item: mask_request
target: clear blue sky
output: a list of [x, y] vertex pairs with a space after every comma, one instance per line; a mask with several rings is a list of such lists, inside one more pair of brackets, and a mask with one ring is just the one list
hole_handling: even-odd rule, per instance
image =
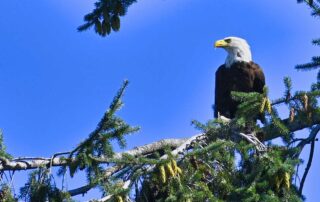
[[[102, 38], [91, 32], [78, 33], [75, 28], [82, 23], [83, 16], [93, 8], [93, 0], [57, 0], [35, 1], [8, 0], [0, 2], [0, 94], [0, 127], [4, 132], [5, 142], [10, 153], [16, 156], [49, 156], [56, 152], [69, 150], [86, 137], [95, 127], [123, 80], [127, 78], [131, 82], [125, 97], [125, 106], [119, 114], [132, 125], [142, 126], [142, 131], [128, 138], [129, 147], [140, 145], [164, 138], [187, 137], [197, 132], [190, 124], [191, 120], [196, 119], [204, 122], [213, 117], [212, 106], [214, 99], [214, 73], [218, 66], [224, 62], [226, 54], [223, 50], [213, 48], [214, 41], [231, 35], [245, 38], [251, 45], [254, 60], [263, 67], [272, 99], [283, 95], [283, 76], [291, 76], [296, 90], [307, 90], [316, 77], [315, 72], [298, 72], [293, 68], [296, 64], [308, 62], [313, 55], [319, 55], [319, 48], [313, 47], [309, 41], [320, 36], [320, 20], [310, 17], [310, 11], [302, 4], [297, 5], [295, 0], [231, 0], [227, 1], [209, 0], [140, 0], [129, 8], [128, 15], [123, 18], [120, 33], [113, 33], [108, 37]], [[319, 146], [317, 143], [314, 162], [305, 187], [307, 201], [320, 201], [318, 190], [320, 186], [319, 169]], [[79, 184], [79, 180], [69, 180], [69, 188], [74, 188]], [[16, 179], [18, 185], [23, 184], [24, 175], [19, 173]], [[85, 198], [93, 198], [96, 193], [90, 193]]]

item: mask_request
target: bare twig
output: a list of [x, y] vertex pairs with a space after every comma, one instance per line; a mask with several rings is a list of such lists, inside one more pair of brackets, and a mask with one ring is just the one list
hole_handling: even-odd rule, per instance
[[296, 168], [295, 179], [295, 185], [297, 185], [297, 180], [298, 178], [299, 182], [301, 182], [300, 178], [298, 174], [299, 172], [299, 168], [300, 164], [299, 163], [296, 167], [298, 168]]
[[240, 133], [238, 134], [243, 137], [251, 143], [255, 145], [255, 146], [259, 152], [267, 151], [267, 147], [262, 143], [259, 140], [256, 136], [255, 133], [248, 134]]
[[297, 146], [301, 150], [303, 149], [305, 145], [310, 143], [315, 140], [316, 137], [320, 130], [320, 125], [318, 125], [314, 127], [310, 133], [310, 135], [306, 138], [301, 141]]
[[[69, 196], [74, 196], [87, 193], [89, 190], [96, 186], [96, 184], [87, 184], [87, 185], [74, 189], [68, 191], [68, 193], [71, 195]], [[104, 178], [107, 178], [111, 176], [115, 173], [119, 171], [122, 167], [123, 166], [115, 165], [114, 166], [107, 168], [105, 172], [104, 170]]]
[[311, 142], [310, 152], [308, 162], [306, 167], [302, 179], [300, 183], [299, 190], [299, 194], [302, 195], [302, 191], [304, 186], [305, 181], [311, 166], [314, 154], [315, 140], [315, 138], [313, 138], [313, 140]]
[[305, 171], [302, 178], [300, 182], [299, 190], [299, 194], [302, 195], [302, 192], [305, 181], [311, 166], [314, 154], [314, 150], [316, 137], [320, 130], [320, 125], [317, 125], [317, 126], [313, 128], [308, 138], [307, 138], [300, 142], [297, 146], [299, 149], [295, 157], [298, 157], [303, 149], [305, 145], [311, 143], [310, 152], [308, 162], [306, 166]]

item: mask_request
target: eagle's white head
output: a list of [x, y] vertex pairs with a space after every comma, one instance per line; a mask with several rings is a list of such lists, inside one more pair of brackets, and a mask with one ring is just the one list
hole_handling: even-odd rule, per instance
[[233, 63], [242, 61], [247, 62], [248, 62], [252, 61], [252, 57], [250, 49], [250, 47], [246, 41], [246, 40], [243, 39], [238, 37], [226, 37], [225, 39], [219, 40], [215, 42], [215, 47], [220, 47], [225, 49], [228, 53], [228, 55], [225, 63], [226, 67], [230, 67]]

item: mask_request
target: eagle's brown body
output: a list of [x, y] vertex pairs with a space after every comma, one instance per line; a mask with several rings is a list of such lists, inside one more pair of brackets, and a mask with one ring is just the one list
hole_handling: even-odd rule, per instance
[[262, 69], [256, 63], [252, 62], [237, 62], [228, 67], [227, 68], [225, 64], [220, 66], [216, 72], [215, 100], [214, 115], [216, 117], [218, 117], [218, 113], [223, 116], [230, 118], [234, 118], [236, 113], [237, 107], [239, 103], [235, 101], [231, 98], [231, 91], [250, 92], [257, 92], [262, 93], [265, 82], [265, 78]]

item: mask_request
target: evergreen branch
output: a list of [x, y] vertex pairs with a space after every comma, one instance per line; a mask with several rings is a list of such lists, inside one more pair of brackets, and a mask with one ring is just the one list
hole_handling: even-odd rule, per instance
[[219, 140], [214, 142], [213, 142], [210, 144], [208, 146], [197, 149], [194, 149], [190, 152], [189, 152], [182, 157], [184, 158], [192, 156], [197, 156], [209, 153], [210, 151], [220, 149], [223, 145], [224, 147], [231, 146], [233, 143], [228, 142], [224, 140]]
[[120, 17], [125, 15], [127, 12], [129, 6], [136, 2], [136, 0], [99, 0], [99, 1], [95, 3], [95, 7], [93, 11], [84, 16], [84, 24], [81, 25], [76, 29], [80, 32], [88, 30], [89, 28], [94, 27], [97, 34], [104, 37], [110, 34], [112, 30], [116, 32], [117, 31], [119, 31], [120, 27]]
[[[174, 156], [178, 155], [178, 154], [183, 152], [190, 147], [191, 144], [196, 141], [201, 140], [205, 138], [205, 135], [202, 133], [195, 135], [190, 138], [186, 140], [178, 147], [172, 151], [171, 150], [170, 155]], [[93, 201], [97, 201], [102, 202], [106, 201], [112, 198], [114, 194], [110, 194], [104, 197], [99, 200], [90, 200], [89, 202]], [[156, 166], [154, 165], [147, 165], [147, 167], [143, 170], [146, 170], [146, 172], [150, 172], [154, 170]], [[121, 188], [126, 189], [132, 184], [132, 183], [133, 182], [129, 179], [130, 180], [125, 181], [123, 187]], [[162, 156], [161, 155], [160, 160], [164, 160], [169, 158], [169, 155], [167, 154], [166, 154]]]
[[312, 43], [315, 45], [320, 46], [320, 39], [315, 39], [311, 41], [313, 42]]
[[242, 102], [246, 100], [255, 100], [259, 98], [260, 96], [261, 98], [261, 93], [255, 92], [242, 92], [232, 91], [231, 94], [232, 99], [236, 101]]
[[6, 147], [4, 143], [3, 134], [2, 130], [0, 128], [0, 156], [4, 158], [11, 159], [12, 159], [12, 156], [8, 153], [6, 151]]
[[288, 98], [289, 99], [291, 95], [292, 85], [292, 81], [290, 77], [285, 77], [283, 81], [285, 86], [285, 91], [284, 96], [286, 101], [288, 102]]
[[[318, 69], [320, 65], [320, 62], [318, 61], [313, 61], [311, 62], [299, 65], [296, 65], [296, 69], [299, 70], [305, 70], [310, 71], [308, 70]], [[313, 60], [315, 59], [314, 57]]]
[[295, 94], [293, 97], [289, 98], [285, 97], [286, 98], [282, 98], [272, 101], [271, 105], [273, 106], [276, 105], [284, 103], [288, 103], [290, 101], [297, 100], [295, 99], [300, 99], [302, 96], [307, 95], [309, 97], [319, 97], [320, 95], [320, 91], [318, 90], [314, 91], [306, 92], [300, 92]]
[[[291, 122], [290, 119], [291, 118], [284, 119], [280, 121], [283, 125], [287, 127], [290, 133], [301, 130], [305, 128], [312, 127], [312, 126], [320, 124], [320, 113], [319, 111], [315, 111], [313, 115], [313, 119], [309, 121], [304, 121], [297, 119]], [[260, 140], [265, 141], [273, 140], [274, 139], [282, 136], [282, 135], [278, 133], [276, 128], [271, 124], [272, 125], [268, 125], [262, 128], [263, 131], [257, 134]]]
[[307, 4], [312, 10], [312, 11], [311, 15], [314, 16], [320, 16], [320, 6], [312, 0], [297, 0], [298, 3], [303, 3], [303, 2]]
[[102, 118], [98, 124], [96, 129], [92, 132], [91, 133], [87, 139], [81, 143], [74, 149], [70, 152], [69, 158], [70, 158], [74, 155], [73, 154], [80, 150], [87, 145], [88, 145], [92, 144], [93, 140], [99, 137], [101, 132], [103, 132], [111, 125], [107, 125], [111, 123], [112, 125], [113, 121], [114, 120], [109, 120], [113, 118], [114, 113], [118, 110], [119, 110], [122, 105], [121, 99], [127, 86], [129, 82], [126, 79], [123, 84], [117, 93], [107, 111]]
[[[18, 158], [14, 160], [10, 160], [4, 157], [0, 157], [0, 171], [11, 170], [21, 170], [34, 169], [45, 166], [49, 166], [52, 159], [52, 166], [54, 167], [67, 165], [68, 163], [72, 163], [75, 159], [73, 158], [68, 160], [68, 159], [63, 157], [57, 158], [34, 157]], [[163, 150], [168, 147], [176, 148], [177, 147], [184, 143], [186, 139], [164, 139], [159, 141], [141, 146], [128, 151], [116, 153], [114, 154], [113, 159], [122, 159], [123, 155], [128, 154], [134, 156], [142, 156], [147, 155], [154, 152]], [[100, 161], [106, 163], [111, 163], [110, 158], [101, 156]]]
[[[204, 137], [203, 134], [199, 134], [187, 139], [167, 140], [161, 140], [157, 142], [130, 150], [126, 152], [117, 153], [113, 156], [117, 158], [122, 158], [124, 154], [128, 153], [131, 155], [137, 155], [135, 156], [146, 155], [154, 152], [158, 149], [163, 149], [168, 146], [175, 147], [177, 148], [171, 152], [171, 155], [176, 155], [180, 153], [185, 151], [195, 141], [200, 140]], [[40, 166], [49, 166], [51, 158], [44, 158], [26, 157], [26, 159], [20, 158], [14, 160], [16, 161], [11, 161], [7, 159], [2, 159], [2, 163], [0, 166], [0, 170], [14, 170], [31, 169], [36, 168]], [[291, 132], [305, 128], [311, 126], [315, 124], [320, 124], [320, 118], [319, 113], [314, 116], [314, 120], [310, 123], [304, 123], [300, 121], [291, 122], [287, 119], [281, 121], [285, 124]], [[85, 193], [86, 192], [95, 186], [94, 184], [92, 185], [88, 185], [72, 190], [69, 192], [72, 196]], [[52, 159], [52, 166], [61, 166], [67, 164], [66, 158], [61, 157]], [[269, 140], [278, 137], [277, 134], [266, 133], [264, 140]], [[168, 154], [162, 156], [161, 159], [168, 159]], [[263, 129], [267, 130], [271, 126], [267, 126]], [[149, 171], [151, 171], [153, 166], [149, 166]], [[105, 159], [107, 163], [109, 159]], [[267, 135], [271, 134], [271, 136]], [[155, 147], [157, 144], [157, 148]]]
[[320, 16], [320, 6], [317, 4], [313, 4], [313, 8], [312, 6], [313, 10], [312, 12], [311, 15], [316, 16]]

